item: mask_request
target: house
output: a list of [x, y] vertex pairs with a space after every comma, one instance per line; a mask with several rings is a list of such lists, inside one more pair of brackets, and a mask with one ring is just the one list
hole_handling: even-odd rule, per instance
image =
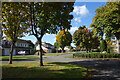
[[[65, 46], [64, 49], [64, 51], [70, 51], [70, 46]], [[61, 46], [60, 48], [59, 46], [58, 50], [62, 50]]]
[[[55, 48], [52, 44], [44, 42], [42, 42], [42, 48], [45, 53], [51, 53], [55, 52]], [[40, 50], [39, 45], [37, 45], [36, 48], [36, 50]]]
[[67, 46], [63, 49], [66, 51], [70, 51], [70, 46]]
[[[117, 40], [112, 40], [112, 45], [111, 45], [112, 49], [114, 52], [118, 52], [118, 50], [120, 50], [120, 49], [118, 49], [120, 47], [120, 41], [119, 41], [119, 45], [118, 45], [118, 41]], [[119, 47], [118, 47], [119, 46]]]
[[[29, 40], [25, 40], [19, 39], [15, 44], [13, 52], [13, 55], [26, 54], [32, 54], [32, 53], [34, 49], [34, 44]], [[6, 56], [10, 54], [10, 51], [11, 41], [10, 41], [5, 37], [3, 37], [1, 42], [2, 42], [1, 48], [2, 50], [2, 55]]]

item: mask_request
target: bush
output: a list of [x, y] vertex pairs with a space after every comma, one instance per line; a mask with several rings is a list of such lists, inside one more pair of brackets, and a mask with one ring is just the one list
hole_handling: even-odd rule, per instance
[[92, 52], [100, 52], [100, 49], [92, 49]]
[[79, 57], [92, 58], [120, 58], [120, 54], [116, 53], [105, 53], [95, 52], [91, 52], [89, 53], [85, 53], [79, 54], [77, 53], [73, 54], [73, 57]]

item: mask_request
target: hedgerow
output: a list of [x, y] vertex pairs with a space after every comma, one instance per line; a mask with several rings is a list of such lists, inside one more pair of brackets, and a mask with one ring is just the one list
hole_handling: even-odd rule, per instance
[[94, 52], [95, 53], [91, 52], [89, 53], [83, 53], [79, 54], [77, 53], [73, 54], [73, 57], [78, 57], [91, 58], [120, 58], [120, 54], [116, 53], [106, 53]]

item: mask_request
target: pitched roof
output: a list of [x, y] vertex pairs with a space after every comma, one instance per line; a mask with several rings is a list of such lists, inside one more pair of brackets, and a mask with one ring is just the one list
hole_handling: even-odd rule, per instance
[[53, 46], [52, 44], [44, 42], [41, 43], [44, 44], [44, 43], [48, 45]]

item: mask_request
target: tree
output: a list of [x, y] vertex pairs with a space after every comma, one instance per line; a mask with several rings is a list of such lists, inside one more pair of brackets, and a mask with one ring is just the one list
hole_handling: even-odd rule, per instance
[[[2, 14], [1, 11], [2, 13], [2, 8], [1, 4], [2, 4], [0, 0], [0, 47], [1, 45], [2, 33], [2, 22], [1, 24], [2, 20]], [[1, 50], [0, 48], [0, 52], [3, 52]]]
[[100, 44], [100, 41], [98, 36], [94, 36], [94, 33], [92, 31], [92, 35], [91, 44], [91, 49], [97, 49]]
[[23, 5], [27, 5], [27, 3], [17, 2], [8, 2], [10, 3], [6, 2], [8, 3], [3, 2], [2, 5], [2, 29], [5, 35], [7, 36], [8, 40], [10, 40], [12, 42], [10, 52], [9, 64], [12, 64], [12, 57], [14, 46], [16, 42], [18, 39], [19, 38], [26, 36], [24, 35], [27, 31], [27, 23], [24, 22], [28, 20], [27, 19], [28, 16], [26, 15], [28, 10], [27, 10], [26, 6]]
[[31, 16], [30, 20], [31, 26], [31, 30], [30, 28], [31, 35], [34, 35], [38, 41], [40, 46], [40, 66], [43, 66], [42, 55], [42, 49], [41, 44], [42, 46], [41, 42], [43, 41], [41, 41], [44, 35], [44, 34], [48, 33], [50, 34], [54, 34], [58, 32], [59, 30], [66, 29], [70, 29], [71, 25], [70, 26], [71, 20], [73, 17], [73, 16], [69, 14], [69, 13], [73, 11], [73, 6], [74, 2], [71, 3], [67, 2], [56, 3], [52, 3], [44, 2], [46, 3], [38, 2], [36, 3], [30, 3], [30, 16]]
[[73, 51], [73, 47], [71, 46], [70, 45], [70, 50]]
[[70, 46], [70, 45], [72, 41], [72, 36], [69, 31], [62, 30], [57, 34], [56, 39], [56, 43], [57, 41], [62, 49], [62, 53], [64, 53], [64, 47], [66, 46]]
[[[99, 46], [99, 42], [98, 37], [94, 36], [93, 38], [93, 32], [89, 30], [87, 30], [89, 29], [84, 26], [81, 27], [81, 25], [78, 29], [78, 30], [75, 31], [73, 35], [73, 41], [75, 44], [77, 46], [81, 48], [86, 48], [86, 52], [90, 51], [92, 48], [97, 48]], [[96, 41], [97, 43], [98, 44], [95, 43]]]
[[58, 50], [60, 46], [60, 43], [59, 42], [55, 42], [54, 45], [56, 49], [57, 54], [58, 52]]
[[101, 52], [106, 51], [107, 51], [107, 44], [105, 40], [102, 40], [100, 44], [100, 46]]
[[110, 37], [115, 36], [117, 38], [118, 48], [118, 53], [120, 53], [120, 49], [119, 45], [120, 41], [120, 0], [117, 1], [119, 2], [107, 2], [107, 4], [106, 5], [101, 7], [97, 9], [96, 8], [96, 12], [95, 10], [96, 14], [94, 18], [93, 19], [93, 23], [92, 21], [91, 27], [93, 27], [96, 31], [98, 35], [101, 35], [102, 32], [102, 37], [104, 33], [106, 37]]

